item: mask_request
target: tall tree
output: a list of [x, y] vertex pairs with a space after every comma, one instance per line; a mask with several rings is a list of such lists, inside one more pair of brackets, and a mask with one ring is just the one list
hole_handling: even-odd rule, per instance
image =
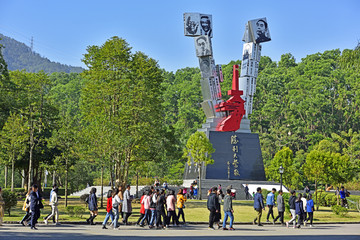
[[183, 151], [184, 152], [183, 157], [187, 159], [187, 164], [190, 165], [194, 164], [198, 169], [199, 177], [199, 196], [201, 201], [202, 196], [201, 195], [201, 188], [202, 168], [203, 166], [207, 166], [209, 164], [213, 164], [215, 161], [211, 158], [211, 154], [215, 152], [215, 150], [212, 145], [210, 141], [207, 137], [205, 133], [197, 131], [193, 134], [190, 137], [187, 142], [186, 146]]

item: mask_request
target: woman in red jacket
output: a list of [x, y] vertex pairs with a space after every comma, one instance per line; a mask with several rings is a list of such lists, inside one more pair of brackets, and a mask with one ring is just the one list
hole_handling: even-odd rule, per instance
[[112, 223], [114, 219], [114, 216], [112, 210], [112, 190], [109, 190], [107, 196], [107, 209], [106, 207], [107, 213], [105, 219], [103, 223], [103, 225], [102, 229], [107, 229], [106, 225], [109, 219], [110, 216]]
[[140, 200], [141, 205], [140, 212], [140, 216], [136, 224], [137, 225], [139, 225], [141, 220], [144, 218], [145, 214], [145, 209], [143, 200], [145, 196], [145, 191], [144, 191]]

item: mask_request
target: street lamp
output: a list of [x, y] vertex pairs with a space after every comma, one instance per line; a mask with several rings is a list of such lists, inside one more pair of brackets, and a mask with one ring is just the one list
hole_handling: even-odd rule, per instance
[[280, 178], [280, 190], [282, 190], [282, 174], [284, 173], [284, 169], [282, 165], [281, 164], [279, 168]]

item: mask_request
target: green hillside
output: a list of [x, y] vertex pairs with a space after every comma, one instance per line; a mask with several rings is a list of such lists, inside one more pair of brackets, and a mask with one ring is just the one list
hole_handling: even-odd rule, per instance
[[84, 69], [80, 67], [75, 67], [55, 62], [53, 62], [46, 58], [41, 56], [37, 53], [31, 51], [31, 48], [24, 44], [0, 33], [0, 44], [4, 45], [3, 51], [3, 55], [6, 62], [9, 70], [20, 70], [24, 69], [29, 72], [38, 72], [42, 70], [48, 73], [58, 72], [73, 73], [81, 73]]

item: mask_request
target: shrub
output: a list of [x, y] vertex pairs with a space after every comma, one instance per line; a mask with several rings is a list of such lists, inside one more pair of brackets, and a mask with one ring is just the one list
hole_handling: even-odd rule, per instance
[[66, 212], [70, 215], [68, 216], [73, 216], [82, 218], [82, 216], [83, 216], [85, 212], [85, 208], [80, 206], [67, 206], [66, 208]]
[[326, 194], [325, 197], [326, 205], [329, 206], [337, 205], [337, 196], [333, 194]]
[[9, 191], [7, 190], [3, 190], [2, 193], [3, 199], [5, 203], [5, 211], [7, 211], [9, 216], [11, 215], [11, 208], [16, 206], [17, 204], [17, 194], [14, 192]]
[[348, 209], [337, 205], [333, 205], [331, 208], [334, 214], [344, 216], [346, 216], [348, 212]]

